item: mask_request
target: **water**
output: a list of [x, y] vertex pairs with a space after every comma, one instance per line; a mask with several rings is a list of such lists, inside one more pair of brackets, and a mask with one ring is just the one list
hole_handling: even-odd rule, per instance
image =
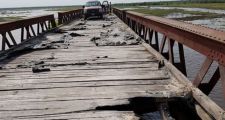
[[194, 23], [192, 24], [197, 24], [205, 26], [212, 28], [219, 29], [225, 31], [225, 17], [220, 18], [208, 19], [197, 20], [189, 21], [185, 21], [187, 22]]
[[[185, 54], [186, 62], [188, 77], [191, 81], [192, 80], [194, 79], [202, 64], [205, 58], [206, 57], [197, 52], [193, 50], [186, 47], [185, 48]], [[0, 12], [0, 16], [3, 17], [9, 17], [14, 16], [12, 17], [19, 16], [25, 18], [49, 14], [54, 14], [57, 19], [57, 12], [60, 12], [58, 11], [47, 11], [52, 8], [45, 8], [43, 9], [14, 9], [10, 10], [6, 9], [1, 9]], [[222, 30], [225, 30], [225, 18], [221, 17], [222, 18], [205, 19], [189, 21], [184, 21], [186, 22], [190, 22], [196, 24], [198, 24]], [[218, 104], [223, 108], [225, 109], [225, 104], [223, 96], [222, 91], [221, 83], [219, 81], [217, 85], [210, 95], [211, 98]], [[209, 12], [214, 13], [225, 14], [225, 10], [213, 10], [198, 8], [189, 8], [169, 7], [151, 7], [151, 9], [181, 9], [195, 11]], [[174, 13], [167, 16], [165, 17], [170, 18], [180, 18], [184, 17], [193, 16], [194, 15], [178, 13]], [[13, 30], [13, 34], [16, 38], [20, 36], [20, 34], [19, 30], [15, 30], [14, 32]], [[210, 78], [210, 75], [214, 72], [212, 68], [209, 73], [210, 74], [206, 76], [206, 80], [205, 81]], [[218, 66], [215, 62], [212, 67], [214, 70]], [[179, 56], [178, 55], [176, 48], [175, 51], [175, 57]], [[127, 8], [128, 10], [132, 8]], [[0, 38], [1, 40], [1, 35]]]
[[49, 11], [53, 8], [46, 8], [42, 9], [44, 8], [29, 9], [25, 8], [23, 9], [19, 8], [21, 9], [0, 9], [0, 17], [15, 17], [28, 18], [32, 17], [45, 15], [54, 14], [57, 19], [58, 17], [58, 12], [60, 11]]
[[194, 11], [205, 12], [212, 13], [221, 14], [225, 14], [225, 10], [216, 10], [201, 8], [192, 8], [178, 7], [148, 7], [151, 9], [181, 9], [187, 11]]

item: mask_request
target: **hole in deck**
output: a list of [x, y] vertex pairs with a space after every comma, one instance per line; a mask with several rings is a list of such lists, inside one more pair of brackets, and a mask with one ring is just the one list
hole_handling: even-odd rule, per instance
[[[136, 116], [140, 118], [140, 120], [161, 120], [162, 118], [161, 110], [167, 111], [166, 114], [168, 114], [168, 119], [171, 120], [200, 120], [200, 119], [196, 113], [193, 106], [190, 101], [184, 98], [162, 98], [144, 97], [137, 97], [129, 99], [129, 104], [125, 104], [110, 106], [102, 106], [96, 107], [96, 110], [99, 111], [132, 111], [134, 112]], [[163, 107], [159, 107], [164, 104], [166, 104], [167, 105], [162, 108]]]

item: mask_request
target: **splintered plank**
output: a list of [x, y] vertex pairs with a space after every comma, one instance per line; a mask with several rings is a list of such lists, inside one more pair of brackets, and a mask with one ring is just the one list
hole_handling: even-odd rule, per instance
[[16, 116], [11, 118], [13, 118], [25, 120], [38, 120], [42, 119], [49, 120], [77, 120], [75, 119], [82, 120], [139, 120], [139, 118], [133, 112], [129, 111], [82, 111], [84, 112], [76, 113], [72, 113], [72, 111], [69, 115], [69, 113], [59, 114], [48, 115], [30, 116]]

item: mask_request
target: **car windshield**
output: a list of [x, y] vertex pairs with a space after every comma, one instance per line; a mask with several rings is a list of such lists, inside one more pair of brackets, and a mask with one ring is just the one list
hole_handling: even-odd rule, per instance
[[95, 1], [91, 2], [87, 2], [85, 6], [89, 7], [90, 6], [101, 6], [101, 3], [98, 1]]

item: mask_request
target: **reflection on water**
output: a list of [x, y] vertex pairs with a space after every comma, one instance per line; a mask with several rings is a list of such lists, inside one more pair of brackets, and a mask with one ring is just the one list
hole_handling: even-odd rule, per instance
[[169, 18], [182, 18], [196, 16], [196, 15], [189, 14], [177, 13], [170, 13], [172, 14], [168, 14], [168, 15], [164, 17]]

